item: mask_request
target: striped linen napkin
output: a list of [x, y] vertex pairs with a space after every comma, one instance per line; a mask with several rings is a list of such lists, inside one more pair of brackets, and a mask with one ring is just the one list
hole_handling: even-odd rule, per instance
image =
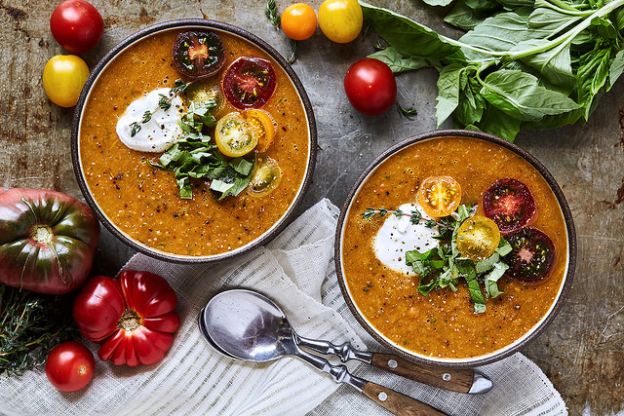
[[[147, 270], [166, 277], [178, 294], [183, 322], [174, 344], [164, 361], [149, 368], [121, 368], [97, 361], [95, 381], [85, 392], [62, 395], [49, 384], [42, 373], [31, 372], [20, 378], [0, 378], [0, 415], [15, 415], [213, 415], [217, 416], [288, 415], [341, 416], [386, 415], [386, 411], [346, 386], [340, 387], [329, 378], [296, 359], [288, 358], [272, 363], [258, 365], [233, 361], [214, 352], [202, 337], [197, 327], [197, 315], [213, 294], [226, 288], [245, 287], [256, 289], [270, 296], [281, 305], [294, 328], [303, 336], [333, 340], [338, 342], [349, 341], [356, 347], [380, 350], [380, 346], [359, 327], [343, 301], [338, 285], [333, 260], [333, 242], [338, 210], [329, 200], [322, 200], [303, 214], [270, 244], [228, 263], [207, 266], [168, 264], [137, 253], [124, 268]], [[470, 396], [446, 392], [374, 370], [365, 365], [351, 364], [350, 368], [357, 374], [420, 399], [453, 415], [566, 415], [566, 407], [560, 396], [537, 366], [520, 353], [480, 369], [494, 381], [495, 388], [484, 396]]]

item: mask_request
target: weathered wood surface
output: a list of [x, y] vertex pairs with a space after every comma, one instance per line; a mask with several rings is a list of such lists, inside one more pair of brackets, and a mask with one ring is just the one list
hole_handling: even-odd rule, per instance
[[[596, 414], [609, 414], [624, 409], [624, 202], [624, 133], [621, 120], [624, 116], [624, 82], [620, 82], [613, 92], [604, 96], [589, 125], [544, 132], [524, 132], [517, 143], [535, 155], [547, 166], [564, 189], [576, 221], [579, 250], [577, 273], [571, 294], [558, 317], [546, 332], [524, 351], [546, 372], [563, 396], [572, 414], [580, 414], [586, 405]], [[50, 105], [44, 95], [41, 84], [41, 73], [47, 58], [62, 51], [50, 34], [48, 19], [57, 1], [0, 0], [0, 185], [8, 187], [51, 187], [76, 196], [81, 196], [72, 171], [69, 143], [72, 111]], [[301, 78], [313, 103], [317, 118], [321, 148], [313, 185], [300, 211], [324, 196], [341, 205], [349, 188], [363, 168], [380, 152], [409, 135], [434, 129], [435, 72], [427, 70], [401, 76], [399, 80], [399, 101], [404, 105], [417, 107], [419, 116], [412, 120], [401, 118], [395, 110], [375, 120], [363, 117], [353, 112], [342, 92], [342, 78], [349, 63], [371, 51], [371, 39], [360, 39], [347, 46], [333, 45], [321, 36], [301, 44], [294, 68]], [[285, 54], [289, 53], [289, 46], [267, 23], [263, 15], [264, 1], [116, 0], [93, 0], [105, 19], [106, 33], [98, 48], [84, 57], [91, 66], [110, 48], [125, 36], [151, 23], [174, 18], [204, 16], [233, 23], [256, 33]], [[105, 232], [98, 255], [97, 270], [113, 272], [133, 253]], [[440, 28], [440, 18], [416, 1], [378, 0], [382, 4]]]

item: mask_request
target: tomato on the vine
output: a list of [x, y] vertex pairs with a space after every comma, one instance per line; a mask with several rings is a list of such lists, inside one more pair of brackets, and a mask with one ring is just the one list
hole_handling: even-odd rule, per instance
[[80, 57], [73, 55], [56, 55], [50, 59], [44, 67], [43, 76], [43, 84], [44, 90], [48, 98], [55, 104], [62, 107], [72, 107], [76, 105], [83, 87], [89, 75], [89, 70], [87, 65]]
[[98, 43], [102, 36], [104, 28], [104, 23], [102, 17], [95, 7], [87, 1], [81, 0], [65, 0], [56, 7], [51, 16], [50, 21], [50, 28], [54, 37], [63, 48], [73, 53], [79, 54], [87, 51], [93, 47]]
[[303, 3], [296, 3], [287, 7], [282, 14], [280, 19], [282, 32], [291, 39], [298, 41], [306, 40], [311, 37], [315, 33], [317, 26], [317, 18], [314, 10], [310, 5]]
[[344, 79], [344, 87], [348, 98], [353, 107], [364, 114], [369, 115], [378, 115], [387, 111], [394, 103], [396, 99], [397, 91], [396, 81], [391, 69], [384, 63], [378, 60], [369, 58], [365, 58], [356, 62], [348, 69]]
[[48, 379], [53, 386], [60, 391], [65, 392], [73, 392], [81, 390], [89, 384], [93, 377], [95, 364], [93, 355], [89, 349], [73, 340], [59, 344], [49, 352], [45, 367], [45, 371]]

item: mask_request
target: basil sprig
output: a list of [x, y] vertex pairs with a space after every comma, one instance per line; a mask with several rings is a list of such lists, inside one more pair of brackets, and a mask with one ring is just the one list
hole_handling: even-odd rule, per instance
[[396, 73], [432, 66], [439, 71], [436, 111], [438, 126], [451, 116], [457, 125], [470, 129], [485, 131], [513, 141], [522, 128], [553, 128], [588, 120], [595, 107], [598, 95], [610, 90], [624, 71], [624, 0], [422, 0], [433, 6], [452, 5], [444, 20], [451, 25], [467, 32], [458, 39], [449, 38], [407, 17], [360, 1], [366, 21], [385, 41], [388, 47], [371, 55], [387, 64]]

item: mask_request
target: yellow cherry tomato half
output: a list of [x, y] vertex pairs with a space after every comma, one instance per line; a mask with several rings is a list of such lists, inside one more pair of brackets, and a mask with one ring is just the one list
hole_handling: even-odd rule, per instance
[[89, 75], [89, 69], [86, 63], [80, 57], [73, 55], [57, 55], [48, 60], [44, 68], [43, 75], [43, 84], [44, 90], [48, 98], [55, 104], [66, 108], [75, 106], [79, 98], [82, 89]]
[[418, 191], [418, 202], [426, 213], [432, 217], [438, 218], [447, 216], [453, 213], [459, 207], [461, 200], [461, 186], [455, 179], [449, 176], [432, 176], [423, 180]]
[[457, 232], [457, 248], [463, 257], [466, 257], [472, 260], [477, 261], [485, 259], [491, 256], [495, 251], [499, 244], [501, 235], [498, 227], [494, 221], [484, 216], [476, 215], [465, 220], [459, 228]]
[[363, 20], [363, 14], [362, 9], [357, 0], [326, 0], [320, 5], [318, 17], [320, 29], [327, 38], [336, 43], [348, 43], [356, 39], [362, 30]]
[[287, 7], [283, 12], [280, 18], [281, 24], [281, 29], [285, 35], [291, 39], [298, 41], [305, 40], [311, 37], [315, 33], [317, 26], [317, 18], [314, 10], [310, 5], [303, 3], [296, 3]]
[[253, 133], [256, 137], [257, 141], [256, 151], [261, 153], [267, 151], [274, 141], [277, 131], [277, 124], [276, 122], [269, 112], [261, 109], [249, 109], [242, 112], [243, 116], [249, 124]]
[[240, 112], [232, 112], [227, 114], [218, 121], [215, 128], [215, 142], [220, 152], [224, 155], [230, 157], [241, 157], [253, 151], [257, 144], [257, 136], [254, 134], [250, 125], [241, 114]]
[[256, 197], [262, 197], [266, 196], [275, 190], [281, 181], [282, 173], [280, 168], [276, 161], [267, 156], [259, 156], [256, 161], [247, 190], [250, 195]]

